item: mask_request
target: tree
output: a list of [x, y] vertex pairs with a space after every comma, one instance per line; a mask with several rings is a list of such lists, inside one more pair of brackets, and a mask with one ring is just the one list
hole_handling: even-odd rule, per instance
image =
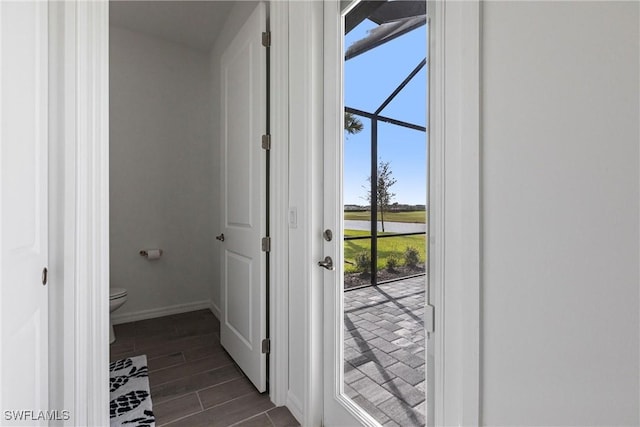
[[361, 121], [357, 117], [351, 113], [345, 111], [344, 116], [344, 129], [349, 135], [353, 135], [358, 133], [363, 130], [363, 125]]
[[[388, 208], [396, 194], [391, 192], [390, 189], [397, 181], [392, 175], [393, 173], [390, 167], [390, 162], [385, 162], [381, 159], [379, 159], [379, 163], [377, 169], [377, 203], [378, 211], [380, 214], [382, 228], [382, 232], [385, 232], [384, 223], [384, 212], [388, 210]], [[362, 187], [367, 190], [367, 194], [366, 198], [371, 206], [372, 204], [371, 189], [371, 185]], [[371, 177], [367, 177], [367, 181], [371, 184]]]

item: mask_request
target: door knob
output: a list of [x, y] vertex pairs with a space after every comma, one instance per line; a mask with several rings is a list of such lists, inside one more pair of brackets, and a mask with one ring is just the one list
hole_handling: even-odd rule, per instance
[[332, 270], [331, 271], [335, 269], [334, 266], [332, 258], [330, 256], [326, 256], [324, 259], [324, 260], [318, 262], [318, 265], [328, 270]]
[[216, 235], [216, 239], [220, 241], [224, 241], [225, 239], [225, 237], [223, 233], [221, 234], [217, 236]]

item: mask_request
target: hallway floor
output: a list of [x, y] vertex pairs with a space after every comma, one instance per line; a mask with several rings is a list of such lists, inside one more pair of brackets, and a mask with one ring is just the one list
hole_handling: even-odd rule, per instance
[[266, 427], [300, 426], [286, 407], [274, 407], [267, 394], [259, 394], [221, 346], [219, 340], [220, 324], [208, 309], [124, 324], [115, 325], [116, 340], [110, 347], [111, 361], [146, 353], [149, 370], [149, 380], [157, 426]]
[[368, 287], [344, 292], [345, 354], [345, 393], [384, 426], [395, 426], [408, 427], [425, 425], [425, 358], [424, 307], [425, 277], [417, 277], [372, 287]]

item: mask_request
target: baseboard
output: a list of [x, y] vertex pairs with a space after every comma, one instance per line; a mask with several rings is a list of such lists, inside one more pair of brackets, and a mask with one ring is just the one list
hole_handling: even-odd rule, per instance
[[113, 325], [124, 323], [155, 318], [170, 315], [211, 308], [211, 304], [210, 300], [206, 300], [189, 303], [179, 304], [160, 308], [145, 310], [117, 315], [112, 315], [111, 320]]
[[221, 315], [221, 311], [219, 307], [215, 304], [213, 300], [211, 300], [209, 301], [209, 305], [208, 307], [214, 316], [219, 320], [220, 320]]
[[297, 397], [293, 395], [289, 392], [287, 395], [287, 401], [286, 406], [299, 423], [302, 425], [302, 420], [304, 420], [302, 406], [299, 401]]

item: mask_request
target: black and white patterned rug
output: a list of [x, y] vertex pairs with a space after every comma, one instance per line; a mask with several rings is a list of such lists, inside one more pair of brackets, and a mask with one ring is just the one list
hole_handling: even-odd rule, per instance
[[112, 362], [110, 366], [110, 427], [155, 427], [155, 418], [153, 412], [148, 377], [148, 370], [146, 356], [142, 355]]

